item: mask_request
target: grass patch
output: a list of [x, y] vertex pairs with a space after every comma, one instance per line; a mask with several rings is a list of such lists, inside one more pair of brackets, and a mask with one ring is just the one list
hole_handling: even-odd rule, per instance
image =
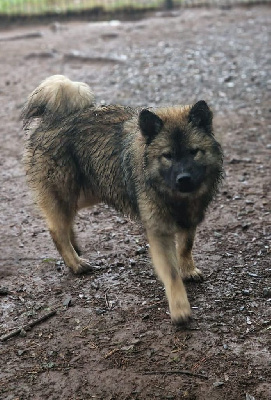
[[[106, 11], [111, 11], [131, 7], [135, 9], [139, 9], [160, 7], [164, 5], [166, 0], [89, 0], [0, 0], [0, 14], [5, 15], [40, 15], [50, 13], [56, 13], [75, 12], [87, 10], [98, 7], [102, 8]], [[180, 4], [183, 0], [176, 0], [174, 4]]]

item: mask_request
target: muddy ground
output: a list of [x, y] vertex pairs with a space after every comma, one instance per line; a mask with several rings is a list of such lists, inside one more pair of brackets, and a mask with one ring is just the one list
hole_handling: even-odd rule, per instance
[[[89, 23], [85, 22], [57, 23], [39, 26], [15, 27], [0, 32], [0, 75], [1, 151], [0, 238], [1, 336], [32, 322], [56, 309], [56, 314], [19, 335], [0, 343], [0, 398], [4, 400], [52, 399], [113, 399], [266, 400], [271, 398], [270, 365], [270, 221], [270, 157], [271, 145], [270, 11], [268, 7], [227, 9], [187, 9], [168, 14], [156, 14], [136, 22]], [[196, 263], [204, 271], [205, 281], [197, 284], [188, 283], [187, 288], [193, 311], [193, 320], [185, 327], [176, 328], [171, 325], [164, 289], [155, 276], [149, 259], [147, 242], [142, 227], [103, 205], [79, 214], [76, 224], [84, 254], [95, 268], [92, 274], [74, 277], [63, 264], [53, 245], [45, 226], [26, 186], [21, 161], [24, 135], [19, 115], [26, 96], [47, 76], [58, 73], [89, 83], [96, 93], [98, 102], [148, 106], [175, 104], [189, 104], [203, 98], [212, 106], [215, 116], [216, 133], [222, 142], [225, 154], [225, 179], [219, 194], [198, 231], [194, 252]]]

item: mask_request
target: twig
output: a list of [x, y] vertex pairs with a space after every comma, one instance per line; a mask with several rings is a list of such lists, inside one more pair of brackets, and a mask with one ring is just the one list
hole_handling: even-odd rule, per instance
[[110, 308], [109, 302], [108, 299], [107, 293], [105, 293], [105, 299], [106, 307], [109, 308]]
[[0, 38], [0, 41], [11, 41], [15, 40], [28, 39], [39, 38], [43, 36], [44, 35], [40, 32], [30, 32], [30, 33], [19, 35], [4, 37]]
[[207, 357], [204, 357], [196, 363], [192, 368], [193, 371], [195, 371], [199, 368], [201, 364], [205, 362], [207, 359]]
[[20, 328], [13, 331], [8, 334], [1, 337], [0, 336], [0, 341], [2, 342], [7, 340], [15, 336], [19, 335], [22, 331], [26, 331], [31, 329], [33, 327], [44, 321], [49, 318], [55, 315], [57, 311], [55, 310], [52, 311], [33, 321], [27, 324]]
[[181, 374], [185, 375], [192, 376], [204, 379], [209, 379], [208, 376], [191, 372], [187, 370], [165, 370], [163, 371], [144, 371], [143, 373], [147, 375], [156, 375], [161, 374], [166, 375]]
[[118, 348], [114, 348], [116, 349], [113, 349], [107, 353], [104, 357], [106, 360], [108, 358], [115, 353], [121, 350]]

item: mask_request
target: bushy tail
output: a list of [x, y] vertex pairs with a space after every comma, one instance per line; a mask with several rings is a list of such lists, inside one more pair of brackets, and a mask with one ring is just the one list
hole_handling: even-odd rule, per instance
[[64, 117], [91, 106], [94, 105], [94, 95], [90, 88], [87, 84], [80, 82], [73, 82], [63, 75], [54, 75], [44, 80], [31, 94], [30, 94], [22, 112], [22, 117], [24, 121], [24, 125], [27, 125], [34, 118], [42, 118], [43, 122], [53, 123], [64, 118]]

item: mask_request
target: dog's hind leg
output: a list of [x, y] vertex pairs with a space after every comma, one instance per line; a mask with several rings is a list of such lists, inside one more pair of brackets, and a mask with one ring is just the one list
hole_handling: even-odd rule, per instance
[[187, 319], [190, 315], [191, 311], [185, 288], [181, 277], [177, 259], [175, 239], [174, 235], [170, 236], [162, 235], [147, 230], [147, 234], [150, 246], [150, 252], [155, 269], [159, 277], [165, 286], [166, 294], [168, 299], [171, 316], [173, 323], [181, 323]]
[[91, 269], [90, 263], [82, 258], [78, 254], [78, 250], [73, 229], [73, 223], [76, 211], [69, 203], [58, 199], [50, 194], [50, 196], [46, 196], [46, 198], [39, 202], [48, 226], [52, 238], [56, 246], [66, 265], [76, 274], [82, 273]]
[[178, 261], [179, 266], [183, 280], [202, 281], [203, 279], [201, 270], [195, 267], [192, 254], [192, 250], [194, 241], [195, 233], [195, 229], [191, 229], [187, 230], [182, 230], [176, 234], [176, 246]]
[[80, 257], [82, 253], [81, 250], [80, 246], [78, 245], [77, 236], [74, 231], [74, 229], [75, 228], [71, 227], [70, 232], [70, 240], [73, 247], [76, 252]]

